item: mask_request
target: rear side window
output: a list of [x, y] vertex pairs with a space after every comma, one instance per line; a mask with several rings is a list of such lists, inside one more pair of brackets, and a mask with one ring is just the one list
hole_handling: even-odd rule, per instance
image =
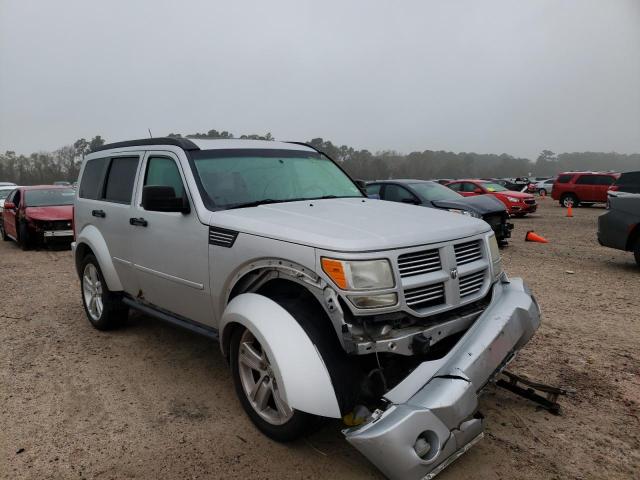
[[131, 200], [139, 158], [137, 157], [117, 157], [112, 159], [107, 178], [104, 196], [105, 200], [118, 203], [130, 204]]
[[607, 175], [599, 175], [595, 176], [596, 185], [604, 185], [608, 186], [613, 184], [615, 180], [615, 178], [611, 176]]
[[392, 201], [396, 202], [411, 201], [417, 201], [417, 198], [405, 188], [394, 184], [387, 184], [385, 188], [384, 196], [384, 200]]
[[172, 159], [164, 157], [152, 157], [148, 159], [147, 170], [144, 185], [163, 186], [168, 186], [173, 187], [176, 197], [182, 197], [184, 192], [184, 188], [181, 176], [176, 163]]
[[586, 185], [593, 185], [597, 184], [597, 180], [596, 176], [590, 175], [582, 175], [576, 180], [575, 184]]
[[101, 198], [104, 176], [109, 162], [109, 158], [98, 158], [100, 159], [88, 160], [85, 166], [79, 189], [79, 197], [81, 198], [97, 200]]
[[447, 185], [446, 186], [455, 191], [460, 191], [461, 189], [462, 184], [460, 183], [455, 183]]
[[557, 178], [556, 183], [569, 183], [573, 175], [561, 175]]
[[619, 191], [627, 192], [632, 193], [640, 193], [640, 171], [636, 172], [631, 172], [623, 173], [619, 179], [615, 183]]

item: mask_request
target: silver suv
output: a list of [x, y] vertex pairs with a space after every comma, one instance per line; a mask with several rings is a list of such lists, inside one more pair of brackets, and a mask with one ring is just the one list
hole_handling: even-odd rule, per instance
[[294, 439], [317, 427], [323, 417], [346, 419], [345, 438], [390, 478], [420, 478], [436, 474], [482, 437], [482, 418], [477, 411], [479, 392], [531, 337], [541, 322], [538, 305], [521, 279], [509, 279], [503, 271], [494, 233], [484, 221], [437, 210], [367, 199], [357, 184], [330, 158], [304, 144], [243, 140], [199, 140], [156, 138], [105, 145], [87, 156], [82, 166], [75, 205], [76, 240], [73, 249], [87, 317], [95, 328], [108, 329], [121, 324], [130, 308], [218, 340], [223, 354], [228, 359], [239, 400], [256, 427], [279, 442]]

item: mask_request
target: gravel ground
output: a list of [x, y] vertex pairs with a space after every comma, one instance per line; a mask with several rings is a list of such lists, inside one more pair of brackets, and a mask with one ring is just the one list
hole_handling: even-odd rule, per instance
[[[12, 243], [0, 243], [0, 461], [0, 477], [8, 479], [91, 478], [109, 479], [140, 478], [381, 478], [380, 474], [342, 439], [335, 421], [307, 440], [288, 445], [272, 443], [253, 428], [236, 399], [227, 367], [215, 343], [133, 313], [126, 328], [106, 334], [90, 328], [81, 306], [78, 280], [68, 251], [21, 251]], [[604, 212], [599, 208], [576, 208], [573, 218], [565, 218], [563, 209], [547, 198], [536, 215], [515, 220], [514, 240], [503, 252], [505, 268], [511, 276], [522, 276], [529, 283], [544, 311], [544, 324], [509, 369], [537, 380], [576, 389], [575, 397], [561, 399], [563, 414], [557, 417], [536, 408], [534, 404], [491, 386], [481, 400], [481, 411], [486, 415], [486, 438], [440, 475], [441, 479], [513, 478], [639, 478], [640, 462], [640, 273], [630, 254], [599, 247], [595, 237], [597, 216]], [[523, 236], [531, 228], [548, 239], [550, 244], [524, 243]]]

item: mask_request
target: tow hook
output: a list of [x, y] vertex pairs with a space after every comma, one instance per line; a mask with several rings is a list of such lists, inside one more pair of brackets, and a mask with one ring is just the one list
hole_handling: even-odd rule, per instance
[[567, 396], [573, 396], [576, 390], [566, 387], [557, 387], [535, 382], [507, 371], [502, 371], [503, 378], [499, 378], [496, 382], [496, 385], [520, 396], [536, 403], [554, 415], [560, 415], [561, 411], [561, 407], [557, 400], [560, 395]]

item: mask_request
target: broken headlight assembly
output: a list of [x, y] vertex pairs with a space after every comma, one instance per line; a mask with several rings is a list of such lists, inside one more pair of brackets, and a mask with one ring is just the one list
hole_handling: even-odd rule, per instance
[[[391, 289], [396, 285], [391, 265], [387, 259], [367, 260], [342, 260], [323, 257], [321, 261], [322, 269], [341, 290], [354, 291]], [[358, 308], [365, 309], [389, 307], [397, 304], [398, 300], [397, 292], [386, 292], [385, 293], [365, 295], [348, 295], [349, 300]]]

